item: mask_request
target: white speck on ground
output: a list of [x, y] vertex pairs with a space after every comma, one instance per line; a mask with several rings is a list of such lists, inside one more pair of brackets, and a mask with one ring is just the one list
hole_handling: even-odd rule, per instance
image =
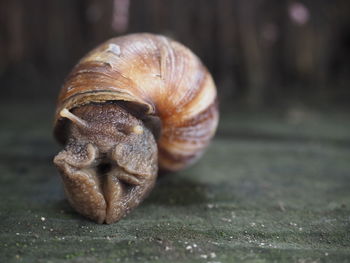
[[188, 245], [187, 247], [186, 245], [186, 250], [192, 250], [192, 246]]

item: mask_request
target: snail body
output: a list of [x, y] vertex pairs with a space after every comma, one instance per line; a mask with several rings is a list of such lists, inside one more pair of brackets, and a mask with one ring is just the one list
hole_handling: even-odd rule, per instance
[[197, 57], [188, 49], [177, 42], [163, 36], [148, 34], [134, 34], [108, 40], [86, 55], [75, 67], [68, 77], [60, 93], [55, 118], [54, 132], [56, 139], [66, 147], [55, 157], [54, 162], [61, 173], [66, 194], [70, 203], [80, 213], [100, 223], [112, 223], [117, 221], [140, 203], [152, 188], [157, 177], [158, 170], [178, 171], [192, 164], [200, 157], [214, 135], [218, 121], [216, 90], [212, 77]]

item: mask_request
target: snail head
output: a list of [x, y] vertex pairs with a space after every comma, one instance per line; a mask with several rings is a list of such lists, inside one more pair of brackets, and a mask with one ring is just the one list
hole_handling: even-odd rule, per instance
[[112, 223], [120, 219], [141, 202], [152, 188], [156, 179], [158, 169], [157, 150], [157, 145], [153, 135], [143, 122], [115, 103], [95, 103], [81, 106], [71, 110], [65, 109], [60, 112], [60, 116], [69, 120], [68, 131], [69, 136], [65, 148], [55, 157], [54, 162], [61, 174], [66, 194], [70, 203], [80, 213], [100, 223]]

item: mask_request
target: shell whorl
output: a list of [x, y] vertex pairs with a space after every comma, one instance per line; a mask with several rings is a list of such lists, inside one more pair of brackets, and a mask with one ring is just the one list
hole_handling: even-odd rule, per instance
[[144, 115], [157, 116], [161, 119], [161, 133], [158, 140], [159, 156], [159, 166], [164, 169], [171, 170], [179, 170], [193, 162], [200, 156], [214, 134], [218, 123], [218, 115], [215, 85], [211, 76], [198, 58], [188, 49], [177, 42], [163, 36], [148, 34], [134, 34], [126, 36], [114, 38], [100, 45], [85, 56], [75, 67], [67, 79], [61, 91], [58, 101], [55, 124], [55, 135], [60, 142], [64, 142], [65, 136], [61, 130], [64, 125], [59, 113], [64, 108], [70, 109], [93, 102], [118, 101], [126, 101], [138, 105]]

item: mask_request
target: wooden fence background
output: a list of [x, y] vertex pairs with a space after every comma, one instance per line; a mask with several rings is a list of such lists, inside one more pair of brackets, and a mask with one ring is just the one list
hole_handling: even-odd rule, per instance
[[350, 97], [350, 0], [215, 0], [44, 0], [0, 0], [0, 71], [1, 99], [22, 98], [54, 100], [65, 76], [80, 57], [97, 44], [111, 37], [131, 32], [153, 32], [168, 35], [190, 47], [197, 53], [212, 72], [219, 89], [220, 99], [223, 105], [235, 103], [255, 108], [268, 105], [282, 105], [290, 102], [315, 103], [323, 105], [336, 104], [347, 104]]

